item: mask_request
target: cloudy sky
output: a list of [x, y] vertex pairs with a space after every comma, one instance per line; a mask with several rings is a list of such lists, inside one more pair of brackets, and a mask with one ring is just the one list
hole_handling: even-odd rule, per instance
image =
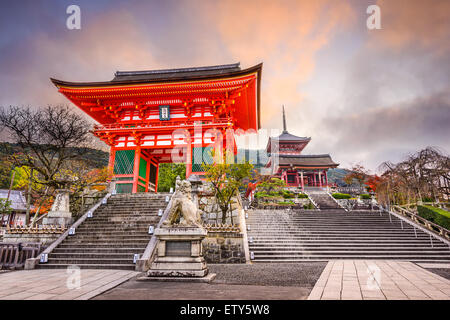
[[[0, 6], [0, 105], [18, 104], [36, 106], [57, 103], [68, 103], [50, 82], [49, 77], [72, 81], [96, 81], [111, 80], [116, 70], [141, 70], [234, 63], [240, 61], [243, 68], [263, 62], [262, 87], [262, 126], [266, 129], [282, 128], [281, 104], [286, 106], [288, 130], [293, 134], [313, 137], [304, 153], [329, 153], [343, 168], [359, 162], [375, 172], [380, 163], [387, 160], [396, 162], [406, 155], [429, 145], [438, 147], [448, 153], [450, 148], [450, 0], [397, 0], [231, 1], [224, 0], [129, 1], [100, 0], [92, 1], [32, 1], [2, 0]], [[81, 30], [67, 30], [66, 25], [66, 7], [75, 3], [81, 7]], [[366, 8], [375, 3], [381, 8], [381, 30], [368, 30]], [[264, 134], [259, 145], [266, 146]]]

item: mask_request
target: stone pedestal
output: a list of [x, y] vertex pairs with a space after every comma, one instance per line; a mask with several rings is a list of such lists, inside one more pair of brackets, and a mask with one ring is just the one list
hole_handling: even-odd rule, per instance
[[208, 276], [208, 269], [203, 256], [202, 240], [206, 237], [207, 233], [205, 229], [198, 227], [178, 227], [173, 226], [169, 227], [157, 228], [154, 235], [158, 238], [157, 252], [157, 256], [150, 269], [147, 273], [147, 277], [180, 278], [204, 278]]
[[57, 190], [57, 194], [54, 202], [51, 209], [46, 218], [43, 218], [43, 225], [57, 225], [66, 226], [70, 225], [73, 221], [72, 215], [70, 211], [69, 194], [69, 190], [61, 189], [62, 190]]

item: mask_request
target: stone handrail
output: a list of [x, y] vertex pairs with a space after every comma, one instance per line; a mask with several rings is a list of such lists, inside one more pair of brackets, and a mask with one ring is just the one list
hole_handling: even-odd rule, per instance
[[436, 236], [440, 236], [441, 240], [445, 240], [450, 245], [449, 239], [450, 241], [450, 230], [436, 224], [424, 218], [413, 212], [407, 210], [397, 205], [393, 205], [391, 211], [405, 217], [409, 220], [423, 228], [432, 233]]
[[334, 201], [336, 203], [343, 209], [347, 212], [350, 211], [338, 202], [340, 201], [336, 201], [338, 200], [334, 198], [331, 193], [327, 190], [326, 192]]
[[309, 193], [306, 192], [306, 188], [303, 193], [307, 195], [308, 197], [308, 198], [317, 210], [320, 210], [320, 208], [311, 197], [309, 194]]
[[[138, 271], [143, 272], [147, 271], [150, 267], [153, 260], [155, 256], [155, 250], [157, 243], [157, 237], [153, 234], [148, 244], [147, 245], [145, 250], [141, 257], [136, 261], [136, 266], [135, 270]], [[162, 216], [155, 229], [161, 227], [162, 223], [168, 218], [170, 208], [172, 207], [173, 197], [172, 193], [170, 200], [167, 205]]]
[[[66, 239], [69, 234], [70, 228], [69, 228], [56, 240], [49, 246], [39, 255], [35, 258], [31, 258], [26, 260], [25, 267], [26, 270], [30, 269], [34, 269], [39, 262], [42, 255], [46, 254], [50, 254], [59, 244]], [[101, 205], [103, 201], [111, 196], [111, 193], [107, 193], [100, 201], [84, 213], [75, 223], [71, 225], [71, 228], [76, 228], [79, 226], [87, 219], [89, 212], [94, 212]]]
[[0, 243], [0, 268], [13, 268], [11, 269], [21, 268], [25, 263], [28, 258], [33, 258], [39, 254], [41, 247], [41, 243], [29, 243], [21, 244], [16, 243], [12, 244], [6, 243]]
[[246, 263], [251, 263], [250, 256], [249, 246], [248, 241], [247, 227], [245, 215], [245, 210], [243, 204], [242, 199], [239, 193], [238, 192], [237, 198], [240, 205], [241, 211], [239, 215], [239, 221], [241, 232], [243, 236], [243, 244], [244, 252], [246, 260]]

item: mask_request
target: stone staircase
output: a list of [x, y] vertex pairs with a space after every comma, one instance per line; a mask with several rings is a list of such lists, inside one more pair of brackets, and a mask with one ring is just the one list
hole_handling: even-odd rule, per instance
[[339, 209], [343, 210], [337, 203], [329, 194], [324, 191], [311, 191], [307, 193], [317, 205], [320, 210], [325, 210], [334, 209], [339, 210]]
[[430, 235], [404, 222], [397, 218], [386, 213], [363, 211], [323, 210], [310, 212], [302, 211], [264, 210], [250, 210], [246, 225], [251, 227], [248, 232], [249, 242], [249, 250], [254, 253], [254, 262], [296, 262], [308, 260], [324, 261], [332, 259], [393, 259], [426, 262], [450, 262], [450, 246], [434, 238], [430, 242]]
[[167, 205], [166, 198], [167, 194], [137, 193], [139, 194], [124, 194], [112, 195], [108, 200], [106, 205], [101, 205], [94, 213], [92, 218], [87, 218], [76, 230], [75, 235], [69, 235], [48, 257], [48, 262], [37, 266], [39, 268], [65, 268], [70, 265], [76, 265], [81, 268], [100, 269], [125, 269], [134, 270], [136, 266], [133, 262], [134, 254], [143, 254], [151, 237], [148, 233], [149, 225], [156, 226], [160, 219], [158, 215], [159, 209], [164, 209]]

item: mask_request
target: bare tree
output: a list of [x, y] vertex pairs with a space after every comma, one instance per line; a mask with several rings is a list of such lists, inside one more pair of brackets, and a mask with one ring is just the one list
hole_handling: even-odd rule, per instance
[[450, 157], [434, 147], [428, 147], [408, 156], [405, 160], [399, 163], [395, 164], [388, 162], [383, 163], [380, 167], [383, 172], [382, 176], [382, 181], [378, 189], [378, 195], [382, 202], [387, 203], [402, 204], [414, 202], [419, 202], [426, 198], [436, 201], [444, 200], [448, 201], [450, 194]]
[[69, 161], [77, 159], [82, 155], [83, 151], [82, 147], [86, 147], [91, 138], [89, 134], [90, 130], [90, 126], [86, 120], [79, 115], [70, 110], [68, 106], [49, 106], [45, 108], [32, 109], [28, 107], [24, 107], [10, 106], [9, 108], [0, 108], [0, 129], [6, 129], [9, 134], [12, 141], [18, 145], [21, 150], [21, 156], [15, 155], [12, 157], [16, 166], [26, 166], [38, 173], [40, 179], [40, 183], [51, 188], [64, 188], [71, 181], [70, 177], [63, 174], [61, 170]]

